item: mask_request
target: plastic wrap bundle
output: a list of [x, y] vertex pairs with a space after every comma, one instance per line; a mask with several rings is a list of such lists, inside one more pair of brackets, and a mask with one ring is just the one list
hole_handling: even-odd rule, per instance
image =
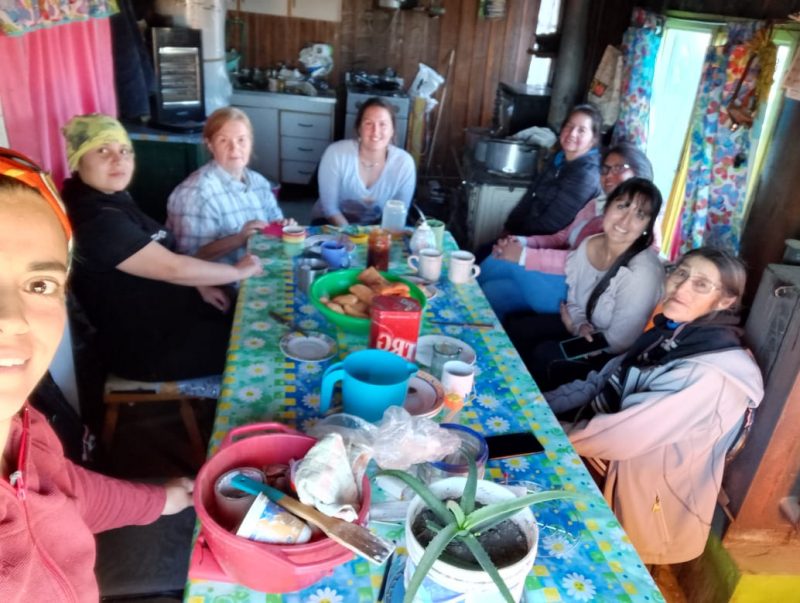
[[229, 105], [232, 92], [232, 87], [226, 70], [225, 49], [225, 29], [226, 5], [224, 0], [157, 0], [156, 9], [157, 13], [173, 17], [173, 26], [199, 29], [202, 33], [204, 88], [206, 115], [210, 114], [215, 110]]

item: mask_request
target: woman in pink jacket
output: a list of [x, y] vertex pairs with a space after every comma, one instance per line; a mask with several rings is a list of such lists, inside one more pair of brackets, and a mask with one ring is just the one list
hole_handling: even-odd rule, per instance
[[567, 294], [565, 272], [567, 256], [588, 237], [602, 232], [603, 212], [606, 197], [621, 183], [635, 177], [645, 178], [652, 181], [653, 175], [652, 165], [643, 152], [630, 143], [621, 143], [607, 150], [601, 166], [600, 184], [605, 194], [588, 202], [569, 225], [554, 234], [525, 237], [509, 236], [499, 240], [493, 249], [492, 256], [481, 262], [481, 273], [478, 280], [491, 305], [502, 321], [511, 320], [514, 313], [556, 313]]
[[62, 336], [66, 318], [65, 291], [70, 259], [71, 228], [51, 180], [28, 160], [6, 149], [0, 149], [0, 525], [0, 602], [98, 602], [99, 594], [93, 571], [95, 562], [94, 533], [127, 525], [153, 523], [160, 515], [177, 513], [191, 504], [192, 480], [174, 480], [163, 487], [130, 483], [98, 475], [66, 461], [60, 443], [44, 417], [26, 404], [27, 397], [47, 370]]

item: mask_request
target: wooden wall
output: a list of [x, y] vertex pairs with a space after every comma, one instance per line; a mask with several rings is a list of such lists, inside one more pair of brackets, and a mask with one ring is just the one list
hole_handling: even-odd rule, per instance
[[[328, 81], [341, 89], [345, 71], [359, 69], [374, 72], [384, 67], [392, 67], [410, 84], [418, 70], [418, 63], [425, 63], [445, 76], [450, 50], [456, 53], [447, 101], [439, 110], [443, 120], [437, 144], [437, 162], [447, 164], [451, 158], [449, 148], [462, 146], [464, 137], [463, 132], [467, 126], [491, 124], [496, 88], [499, 81], [525, 81], [529, 64], [528, 49], [533, 47], [539, 0], [506, 0], [507, 14], [503, 19], [483, 20], [478, 18], [479, 0], [441, 0], [440, 4], [446, 11], [442, 17], [432, 18], [424, 10], [386, 11], [375, 9], [374, 0], [343, 0], [342, 22], [334, 23], [247, 13], [241, 13], [246, 25], [246, 45], [242, 66], [251, 67], [273, 66], [280, 62], [295, 65], [301, 48], [312, 41], [333, 44], [335, 68]], [[238, 45], [238, 37], [233, 35], [230, 43]]]

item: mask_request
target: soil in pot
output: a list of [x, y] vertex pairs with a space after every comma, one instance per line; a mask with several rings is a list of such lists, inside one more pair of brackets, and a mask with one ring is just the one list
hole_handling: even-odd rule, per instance
[[[525, 534], [517, 524], [509, 519], [486, 531], [476, 537], [497, 568], [507, 567], [516, 563], [525, 557], [529, 550], [528, 542]], [[437, 534], [427, 527], [427, 521], [440, 526], [438, 518], [431, 510], [427, 508], [417, 515], [412, 525], [412, 532], [422, 546], [426, 547]], [[444, 553], [467, 568], [479, 570], [481, 569], [476, 559], [464, 543], [456, 539], [447, 546]], [[476, 508], [486, 506], [476, 501]]]

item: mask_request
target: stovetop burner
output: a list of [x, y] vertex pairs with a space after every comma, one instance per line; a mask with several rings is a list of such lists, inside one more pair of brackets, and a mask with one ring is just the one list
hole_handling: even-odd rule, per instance
[[346, 74], [347, 88], [349, 93], [363, 94], [373, 96], [391, 97], [400, 98], [407, 98], [408, 94], [403, 88], [403, 82], [402, 78], [396, 77], [382, 77], [378, 75], [373, 75], [363, 72], [350, 72]]

